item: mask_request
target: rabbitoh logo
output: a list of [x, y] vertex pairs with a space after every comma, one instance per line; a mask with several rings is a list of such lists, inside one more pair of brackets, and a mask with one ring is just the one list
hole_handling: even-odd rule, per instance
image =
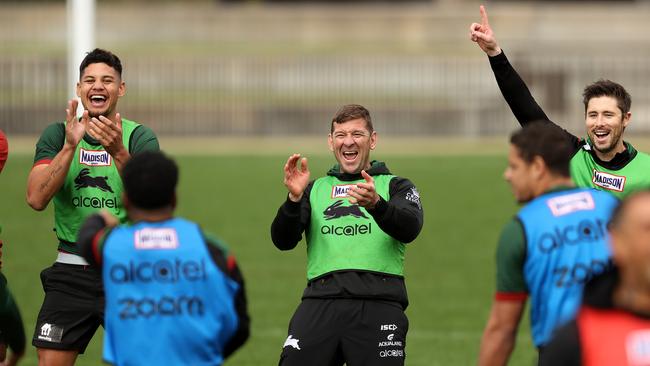
[[108, 180], [108, 176], [101, 176], [93, 177], [89, 175], [90, 172], [88, 168], [85, 168], [80, 171], [78, 175], [74, 181], [76, 190], [78, 190], [82, 188], [93, 187], [97, 188], [103, 191], [108, 192], [114, 193], [113, 189], [110, 186], [107, 181]]
[[330, 220], [340, 218], [346, 216], [352, 216], [356, 218], [368, 218], [360, 209], [358, 204], [347, 206], [343, 206], [343, 200], [338, 200], [326, 208], [323, 212], [325, 219]]

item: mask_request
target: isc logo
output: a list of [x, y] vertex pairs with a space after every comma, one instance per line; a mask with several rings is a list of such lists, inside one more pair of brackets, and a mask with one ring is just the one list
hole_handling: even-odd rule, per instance
[[393, 331], [397, 330], [398, 327], [394, 324], [383, 324], [385, 325], [381, 325], [380, 328], [381, 331], [389, 331], [387, 330]]

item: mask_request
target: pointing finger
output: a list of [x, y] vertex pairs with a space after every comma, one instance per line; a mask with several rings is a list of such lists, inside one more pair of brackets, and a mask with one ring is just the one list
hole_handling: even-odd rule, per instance
[[364, 170], [363, 171], [362, 169], [361, 174], [366, 181], [366, 182], [370, 183], [374, 183], [374, 179]]
[[482, 4], [480, 7], [481, 19], [482, 26], [489, 27], [489, 24], [487, 12], [484, 6]]

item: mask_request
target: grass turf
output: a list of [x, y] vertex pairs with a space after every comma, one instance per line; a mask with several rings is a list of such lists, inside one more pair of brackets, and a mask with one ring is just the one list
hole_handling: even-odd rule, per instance
[[[488, 315], [494, 289], [494, 251], [500, 229], [517, 209], [502, 176], [505, 156], [392, 156], [379, 153], [375, 157], [386, 162], [394, 174], [410, 178], [420, 190], [425, 212], [425, 225], [418, 239], [408, 246], [406, 257], [406, 278], [411, 304], [407, 310], [410, 326], [407, 341], [407, 365], [467, 365], [475, 363], [482, 330]], [[252, 323], [252, 335], [247, 344], [228, 361], [226, 365], [276, 365], [285, 338], [288, 322], [299, 301], [305, 282], [305, 251], [303, 243], [291, 252], [279, 252], [270, 241], [269, 227], [277, 209], [284, 199], [286, 192], [282, 184], [282, 167], [287, 156], [198, 156], [182, 155], [176, 157], [181, 168], [178, 215], [197, 221], [207, 230], [223, 238], [237, 257], [245, 276]], [[31, 165], [31, 155], [13, 154], [0, 178], [0, 220], [4, 245], [3, 270], [21, 308], [28, 338], [31, 338], [43, 294], [38, 273], [55, 259], [56, 252], [51, 206], [44, 212], [35, 212], [26, 205], [24, 195], [27, 175]], [[533, 364], [535, 353], [530, 341], [528, 322], [524, 319], [511, 364]], [[78, 360], [77, 365], [101, 365], [101, 331]], [[309, 157], [312, 178], [322, 175], [334, 161], [330, 156]], [[35, 349], [30, 345], [23, 364], [37, 364]]]

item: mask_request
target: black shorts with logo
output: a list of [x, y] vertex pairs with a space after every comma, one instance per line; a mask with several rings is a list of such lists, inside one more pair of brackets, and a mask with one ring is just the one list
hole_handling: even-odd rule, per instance
[[101, 276], [101, 272], [88, 266], [59, 263], [55, 263], [41, 272], [41, 280], [45, 293], [45, 297], [38, 317], [32, 342], [34, 346], [40, 348], [66, 350], [76, 350], [83, 354], [99, 325], [103, 326], [104, 312], [104, 295]]
[[339, 366], [345, 363], [349, 366], [382, 365], [404, 365], [406, 355], [405, 350], [408, 320], [400, 304], [395, 302], [361, 299], [323, 299], [305, 298], [299, 305], [290, 322], [288, 336], [284, 343], [279, 365], [284, 366]]

